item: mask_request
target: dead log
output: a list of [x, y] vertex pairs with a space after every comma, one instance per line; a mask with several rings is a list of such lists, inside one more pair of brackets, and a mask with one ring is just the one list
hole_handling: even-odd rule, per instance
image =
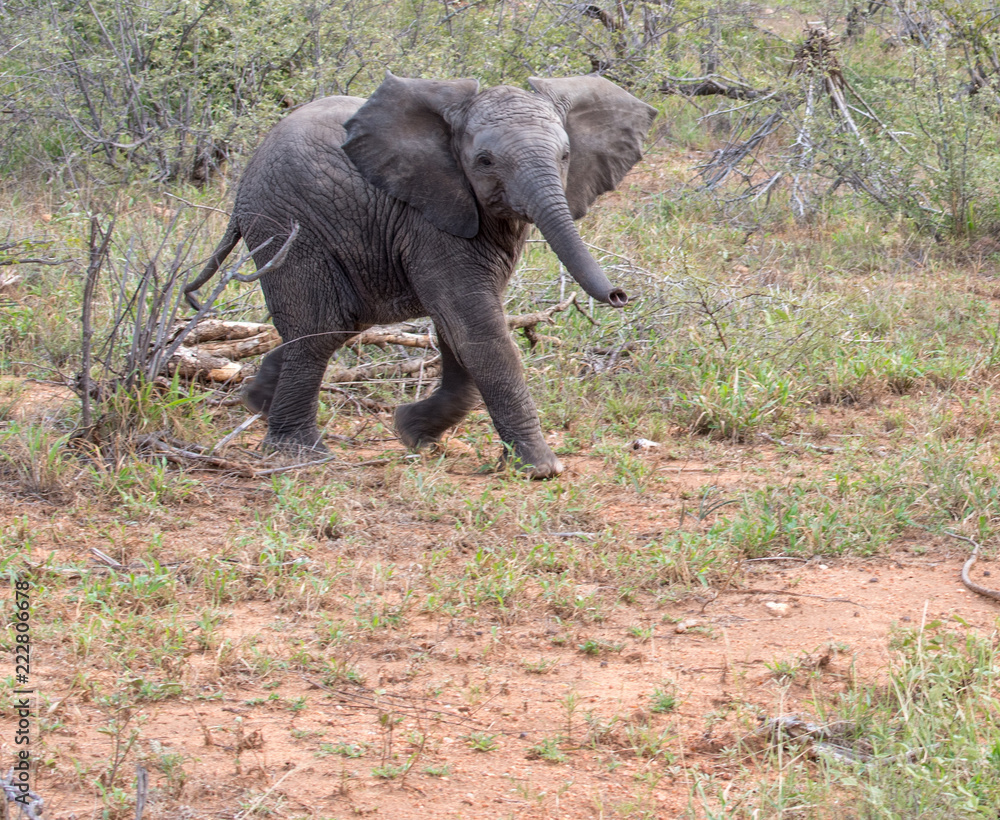
[[214, 355], [195, 346], [181, 345], [167, 364], [167, 371], [170, 376], [178, 375], [185, 380], [201, 380], [219, 383], [241, 383], [246, 376], [245, 365], [222, 356]]
[[[272, 325], [260, 323], [225, 321], [209, 317], [196, 325], [168, 361], [166, 367], [169, 375], [179, 374], [181, 378], [221, 383], [240, 383], [249, 375], [250, 369], [239, 361], [271, 351], [281, 343], [280, 336]], [[174, 336], [182, 329], [181, 325], [174, 330]]]
[[417, 334], [390, 328], [373, 328], [362, 332], [348, 341], [346, 346], [359, 348], [363, 345], [373, 345], [382, 348], [387, 345], [391, 344], [409, 347], [426, 349], [435, 347], [435, 342], [431, 334]]
[[264, 334], [269, 334], [279, 339], [277, 332], [271, 324], [262, 323], [227, 321], [214, 318], [208, 318], [202, 320], [193, 328], [183, 342], [188, 345], [194, 345], [207, 342], [244, 340]]
[[741, 83], [715, 75], [702, 76], [704, 77], [684, 78], [665, 77], [661, 82], [657, 90], [663, 94], [689, 97], [712, 96], [722, 96], [732, 100], [751, 101], [765, 98], [774, 95], [773, 89], [756, 89]]
[[440, 362], [440, 356], [435, 356], [429, 359], [415, 357], [398, 362], [375, 362], [351, 368], [337, 368], [327, 373], [325, 378], [328, 383], [336, 384], [400, 378], [413, 376], [423, 370], [425, 376], [432, 377], [437, 375]]
[[[197, 323], [167, 362], [166, 368], [169, 375], [179, 374], [183, 379], [236, 384], [253, 374], [254, 368], [241, 361], [266, 353], [281, 345], [281, 337], [271, 324], [228, 321], [210, 318]], [[422, 371], [425, 377], [437, 376], [440, 357], [430, 358], [415, 357], [395, 362], [374, 362], [350, 368], [336, 368], [326, 375], [329, 384], [412, 377]], [[347, 341], [347, 346], [357, 349], [366, 344], [383, 349], [390, 345], [435, 351], [437, 345], [435, 335], [409, 332], [399, 327], [369, 328]], [[554, 314], [576, 304], [576, 293], [542, 311], [508, 317], [507, 322], [511, 330], [523, 330], [530, 341], [559, 341], [551, 337], [535, 335], [534, 329], [538, 324], [551, 323]], [[180, 324], [174, 330], [174, 337], [186, 325]]]

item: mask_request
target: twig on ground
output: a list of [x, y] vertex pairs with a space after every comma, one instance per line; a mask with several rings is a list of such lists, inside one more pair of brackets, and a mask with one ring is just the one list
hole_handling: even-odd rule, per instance
[[543, 323], [552, 323], [553, 314], [563, 311], [572, 305], [577, 305], [577, 295], [574, 291], [564, 300], [543, 310], [530, 313], [507, 317], [507, 326], [512, 330], [530, 327]]
[[214, 467], [228, 472], [232, 472], [245, 477], [252, 477], [256, 474], [254, 470], [246, 465], [231, 460], [208, 454], [196, 452], [181, 443], [165, 441], [160, 434], [151, 434], [138, 438], [137, 445], [145, 447], [162, 456], [173, 463], [184, 465], [194, 462], [204, 466]]
[[432, 358], [415, 357], [399, 362], [374, 362], [350, 368], [340, 368], [328, 373], [326, 377], [330, 383], [350, 383], [410, 376], [424, 369], [436, 368], [440, 361], [440, 355]]
[[[828, 602], [832, 602], [847, 603], [864, 608], [869, 608], [865, 605], [857, 602], [850, 599], [842, 598], [829, 597], [806, 593], [797, 592], [789, 590], [757, 589], [753, 589], [731, 588], [732, 589], [722, 589], [716, 591], [716, 598], [722, 594], [770, 595], [784, 595], [816, 599]], [[714, 602], [714, 598], [709, 603]]]
[[20, 811], [20, 817], [29, 820], [43, 820], [44, 804], [44, 799], [35, 792], [30, 790], [25, 794], [14, 781], [14, 769], [11, 768], [8, 775], [0, 778], [0, 789], [3, 795], [3, 803], [1, 807], [6, 817], [11, 803], [17, 805]]
[[[257, 477], [271, 475], [292, 470], [327, 464], [336, 460], [336, 456], [332, 454], [331, 455], [314, 461], [298, 463], [284, 466], [254, 471], [252, 476]], [[352, 469], [373, 466], [384, 466], [391, 462], [387, 459], [376, 459], [367, 461], [350, 463], [344, 462], [340, 462], [334, 466], [340, 469]]]
[[268, 796], [286, 779], [293, 773], [298, 770], [294, 766], [287, 771], [255, 801], [240, 813], [235, 816], [234, 820], [243, 820], [256, 812]]
[[336, 696], [346, 702], [362, 708], [381, 709], [383, 702], [391, 702], [393, 711], [414, 716], [432, 715], [436, 722], [465, 727], [476, 722], [459, 714], [438, 709], [416, 702], [423, 699], [393, 695], [388, 693], [370, 694], [361, 687], [350, 690], [331, 687], [308, 675], [300, 673], [300, 677], [313, 686]]
[[773, 718], [760, 717], [761, 725], [754, 734], [770, 736], [779, 743], [795, 742], [802, 745], [804, 754], [811, 759], [825, 758], [840, 762], [856, 763], [870, 760], [872, 756], [871, 752], [858, 750], [847, 746], [840, 742], [832, 742], [836, 739], [845, 739], [855, 727], [853, 723], [845, 722], [835, 732], [833, 727], [838, 724], [821, 725], [805, 721], [795, 715], [785, 715]]
[[264, 415], [261, 413], [255, 413], [245, 420], [231, 432], [213, 446], [208, 452], [209, 457], [217, 451], [222, 451], [229, 443]]
[[563, 531], [559, 532], [527, 533], [516, 534], [514, 538], [536, 538], [547, 537], [592, 539], [597, 535], [593, 532], [579, 531]]
[[91, 546], [90, 551], [91, 555], [98, 561], [115, 570], [120, 570], [128, 568], [118, 561], [97, 548]]
[[324, 392], [335, 393], [344, 397], [345, 400], [355, 404], [355, 406], [376, 413], [391, 411], [391, 406], [382, 402], [364, 397], [354, 395], [342, 388], [332, 385], [322, 385], [320, 389]]
[[835, 454], [843, 451], [843, 448], [833, 447], [825, 447], [806, 442], [788, 442], [781, 439], [777, 439], [765, 433], [759, 433], [758, 437], [768, 442], [781, 446], [793, 449], [796, 448], [803, 448], [826, 454]]
[[972, 539], [948, 530], [943, 531], [950, 536], [967, 542], [973, 545], [973, 552], [963, 565], [960, 576], [964, 585], [972, 591], [996, 601], [1000, 601], [1000, 591], [994, 590], [980, 585], [972, 581], [970, 577], [970, 573], [972, 566], [977, 562], [980, 545]]
[[753, 562], [776, 561], [787, 561], [808, 562], [809, 559], [799, 557], [787, 556], [772, 556], [770, 557], [763, 557], [744, 559], [746, 563]]

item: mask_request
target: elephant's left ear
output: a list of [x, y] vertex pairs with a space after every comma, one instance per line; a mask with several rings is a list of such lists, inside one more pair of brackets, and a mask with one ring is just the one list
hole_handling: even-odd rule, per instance
[[532, 78], [528, 82], [536, 92], [549, 99], [562, 115], [570, 142], [570, 163], [567, 187], [567, 199], [574, 219], [582, 218], [598, 196], [617, 187], [625, 175], [642, 158], [641, 147], [656, 115], [656, 110], [613, 83], [596, 74], [581, 77], [556, 79]]
[[460, 117], [462, 105], [478, 92], [478, 82], [473, 79], [446, 81], [398, 78], [387, 71], [384, 81], [369, 99], [345, 124], [347, 138], [342, 147], [356, 167], [368, 181], [395, 197], [415, 207], [435, 226], [456, 236], [472, 239], [479, 231], [478, 213], [473, 192], [452, 151], [452, 121]]

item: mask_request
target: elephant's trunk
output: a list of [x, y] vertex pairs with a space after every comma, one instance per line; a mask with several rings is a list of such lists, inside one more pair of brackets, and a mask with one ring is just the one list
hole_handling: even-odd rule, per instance
[[586, 293], [601, 302], [620, 308], [628, 302], [628, 295], [620, 288], [613, 287], [600, 266], [588, 251], [574, 225], [570, 211], [560, 184], [558, 195], [536, 198], [528, 209], [528, 215], [539, 229], [552, 249], [574, 279], [582, 286]]

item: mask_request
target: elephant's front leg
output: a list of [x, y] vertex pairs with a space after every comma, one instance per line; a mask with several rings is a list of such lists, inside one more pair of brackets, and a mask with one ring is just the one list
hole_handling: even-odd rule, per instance
[[471, 376], [458, 360], [442, 335], [438, 342], [442, 363], [442, 376], [441, 383], [432, 395], [421, 401], [399, 407], [394, 414], [394, 424], [399, 437], [406, 446], [414, 450], [436, 443], [445, 432], [463, 419], [479, 399], [479, 395]]
[[[483, 400], [505, 448], [503, 460], [533, 478], [543, 479], [559, 475], [565, 468], [544, 440], [536, 408], [527, 387], [519, 354], [507, 327], [500, 301], [498, 296], [495, 304], [479, 305], [477, 310], [458, 316], [453, 309], [436, 318], [440, 336], [446, 337], [458, 363], [471, 378]], [[455, 299], [455, 303], [463, 305], [474, 304], [475, 296], [470, 296], [468, 301]]]

